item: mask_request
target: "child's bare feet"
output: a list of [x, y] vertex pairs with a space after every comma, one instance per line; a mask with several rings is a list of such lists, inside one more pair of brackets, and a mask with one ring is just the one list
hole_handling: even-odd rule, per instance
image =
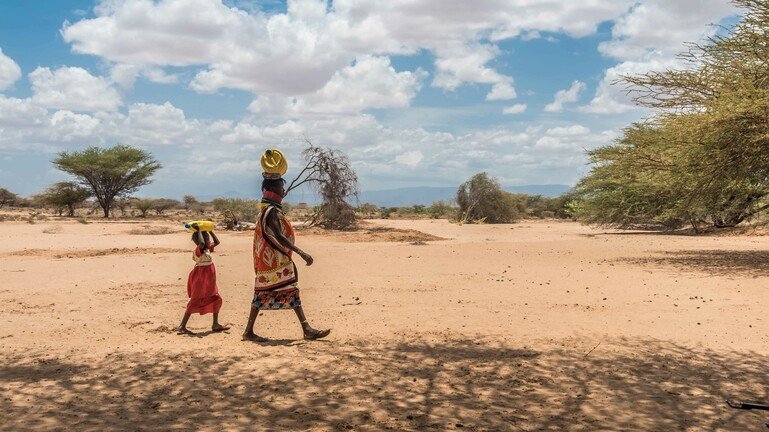
[[225, 331], [230, 329], [230, 326], [224, 326], [220, 324], [217, 323], [212, 326], [212, 331], [215, 332], [220, 332]]
[[194, 334], [193, 332], [189, 330], [185, 327], [180, 327], [177, 331], [177, 335], [190, 335]]
[[247, 332], [243, 334], [242, 339], [243, 341], [260, 342], [267, 342], [268, 340], [269, 339], [259, 336], [252, 332]]

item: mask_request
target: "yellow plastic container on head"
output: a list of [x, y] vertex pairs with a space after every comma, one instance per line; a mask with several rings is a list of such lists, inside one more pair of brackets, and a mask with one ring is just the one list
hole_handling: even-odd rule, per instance
[[263, 172], [263, 176], [268, 179], [278, 179], [287, 173], [288, 164], [286, 159], [282, 152], [272, 147], [264, 152], [261, 158], [261, 165]]
[[211, 221], [191, 221], [184, 224], [185, 228], [190, 232], [195, 232], [195, 230], [192, 226], [192, 224], [197, 224], [201, 232], [202, 231], [207, 231], [209, 232], [214, 230], [214, 223]]

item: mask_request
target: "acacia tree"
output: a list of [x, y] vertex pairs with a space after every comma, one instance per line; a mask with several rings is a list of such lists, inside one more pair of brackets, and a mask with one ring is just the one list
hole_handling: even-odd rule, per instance
[[165, 211], [175, 208], [178, 208], [180, 205], [179, 201], [173, 199], [165, 198], [155, 199], [153, 208], [158, 216], [162, 216]]
[[359, 192], [357, 176], [346, 155], [338, 151], [314, 146], [310, 140], [305, 140], [307, 145], [302, 154], [306, 164], [288, 186], [287, 193], [306, 183], [315, 189], [321, 197], [322, 201], [310, 218], [310, 225], [315, 225], [330, 229], [346, 230], [356, 227], [357, 220], [353, 206], [348, 203], [347, 199], [356, 198]]
[[626, 76], [622, 80], [638, 104], [658, 110], [657, 116], [684, 116], [690, 120], [684, 133], [698, 138], [690, 145], [698, 147], [704, 158], [696, 168], [704, 174], [697, 189], [712, 187], [715, 179], [741, 180], [750, 177], [761, 179], [769, 177], [769, 152], [765, 151], [769, 143], [769, 123], [766, 116], [769, 111], [769, 11], [769, 0], [734, 0], [734, 5], [744, 11], [740, 20], [733, 26], [699, 44], [690, 44], [689, 49], [680, 56], [685, 65], [681, 69], [651, 72], [635, 76]]
[[76, 206], [81, 204], [92, 195], [91, 190], [83, 187], [73, 182], [59, 182], [50, 186], [37, 197], [44, 203], [50, 205], [57, 209], [61, 209], [66, 208], [68, 212], [68, 216], [73, 217]]
[[200, 204], [196, 197], [192, 195], [185, 195], [183, 198], [184, 208], [187, 210], [193, 210], [198, 207], [200, 206]]
[[204, 204], [199, 201], [195, 196], [191, 195], [185, 195], [183, 198], [184, 208], [189, 211], [200, 214], [202, 214], [204, 210]]
[[649, 121], [630, 126], [616, 144], [589, 152], [593, 166], [592, 172], [577, 185], [577, 196], [582, 199], [577, 206], [577, 214], [585, 221], [625, 226], [654, 223], [673, 228], [689, 222], [697, 232], [702, 223], [717, 227], [734, 226], [769, 208], [769, 154], [766, 150], [769, 145], [769, 67], [769, 0], [735, 0], [734, 4], [745, 12], [737, 24], [700, 44], [690, 44], [688, 50], [680, 56], [685, 66], [676, 70], [654, 71], [640, 75], [622, 77], [622, 81], [637, 104], [655, 110]]
[[4, 188], [0, 188], [0, 208], [8, 204], [12, 204], [19, 198], [16, 194]]
[[590, 173], [577, 184], [573, 195], [579, 200], [576, 209], [576, 216], [585, 222], [624, 228], [658, 226], [674, 229], [689, 223], [697, 232], [702, 224], [720, 227], [734, 226], [768, 208], [761, 200], [769, 194], [769, 183], [748, 173], [737, 176], [710, 177], [707, 167], [711, 162], [711, 154], [695, 143], [699, 136], [686, 132], [691, 130], [685, 123], [700, 114], [668, 117], [656, 123], [640, 123], [630, 126], [615, 144], [596, 149], [588, 153], [593, 167]]
[[90, 147], [82, 151], [61, 152], [53, 162], [57, 168], [74, 176], [83, 184], [91, 188], [96, 199], [103, 211], [105, 217], [109, 217], [111, 208], [116, 197], [126, 196], [137, 191], [140, 187], [151, 183], [151, 177], [162, 166], [149, 153], [139, 149], [124, 145], [117, 145], [110, 148]]
[[125, 198], [116, 199], [114, 202], [114, 208], [116, 208], [120, 210], [121, 214], [121, 216], [125, 217], [127, 210], [131, 208], [132, 203], [134, 200], [133, 199], [128, 197], [123, 197]]
[[133, 203], [136, 208], [141, 214], [141, 218], [146, 218], [147, 214], [150, 210], [154, 209], [155, 205], [155, 199], [140, 198], [142, 199], [136, 199]]

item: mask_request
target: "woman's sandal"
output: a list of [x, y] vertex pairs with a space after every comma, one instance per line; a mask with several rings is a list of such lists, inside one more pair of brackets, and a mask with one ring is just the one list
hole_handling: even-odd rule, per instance
[[313, 330], [309, 333], [307, 332], [304, 333], [304, 339], [307, 340], [315, 340], [323, 338], [329, 335], [331, 331], [330, 329], [325, 329], [327, 330]]
[[270, 340], [269, 339], [259, 336], [255, 334], [250, 334], [252, 335], [243, 335], [242, 337], [242, 341], [258, 342], [260, 343], [267, 342]]

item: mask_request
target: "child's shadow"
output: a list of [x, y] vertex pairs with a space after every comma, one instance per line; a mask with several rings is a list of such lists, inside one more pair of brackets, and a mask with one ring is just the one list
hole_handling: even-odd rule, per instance
[[212, 334], [229, 334], [229, 331], [218, 331], [209, 330], [205, 331], [199, 332], [194, 332], [186, 334], [187, 336], [191, 337], [202, 338], [208, 336]]
[[215, 331], [210, 329], [205, 331], [191, 331], [188, 333], [184, 333], [182, 334], [176, 333], [177, 335], [184, 336], [199, 338], [206, 337], [213, 334], [230, 334], [231, 326], [225, 330], [221, 330]]

